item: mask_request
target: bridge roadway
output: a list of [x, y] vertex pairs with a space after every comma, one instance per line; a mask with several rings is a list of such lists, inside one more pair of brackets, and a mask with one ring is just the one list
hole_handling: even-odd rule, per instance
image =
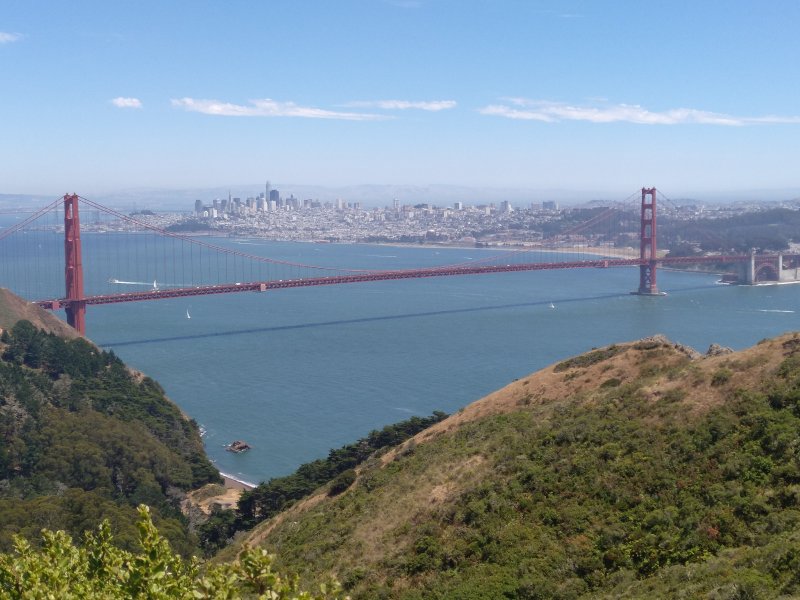
[[[623, 267], [640, 266], [649, 262], [638, 258], [601, 258], [603, 259], [550, 263], [531, 263], [495, 265], [448, 266], [420, 269], [366, 272], [311, 278], [248, 282], [141, 291], [115, 294], [85, 296], [82, 301], [87, 305], [95, 305], [240, 292], [260, 292], [279, 289], [366, 282], [449, 276], [561, 269]], [[678, 265], [729, 262], [742, 262], [750, 259], [749, 255], [660, 258], [657, 262], [661, 265]], [[62, 308], [71, 303], [68, 298], [33, 301], [40, 307], [52, 310]]]

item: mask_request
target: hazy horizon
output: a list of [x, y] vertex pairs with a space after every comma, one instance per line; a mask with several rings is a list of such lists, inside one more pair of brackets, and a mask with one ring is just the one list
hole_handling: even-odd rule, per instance
[[[270, 188], [279, 190], [283, 197], [295, 196], [301, 199], [308, 198], [325, 202], [341, 199], [347, 202], [360, 202], [364, 208], [389, 206], [395, 198], [403, 204], [429, 203], [444, 206], [457, 202], [472, 205], [510, 201], [516, 208], [526, 208], [531, 204], [546, 201], [555, 201], [564, 205], [577, 205], [592, 202], [621, 202], [639, 190], [637, 186], [623, 192], [583, 190], [464, 186], [441, 184], [415, 185], [367, 184], [347, 186], [328, 186], [282, 183], [270, 183]], [[227, 198], [229, 191], [232, 197], [252, 197], [264, 192], [265, 183], [220, 185], [198, 188], [173, 187], [120, 189], [100, 191], [70, 189], [57, 193], [7, 193], [0, 190], [0, 206], [19, 208], [32, 201], [46, 203], [68, 193], [75, 193], [103, 204], [129, 207], [193, 211], [195, 199], [210, 202], [216, 198]], [[740, 202], [787, 202], [800, 199], [800, 188], [756, 190], [728, 190], [676, 193], [658, 188], [670, 200], [677, 203], [692, 202], [712, 205]]]

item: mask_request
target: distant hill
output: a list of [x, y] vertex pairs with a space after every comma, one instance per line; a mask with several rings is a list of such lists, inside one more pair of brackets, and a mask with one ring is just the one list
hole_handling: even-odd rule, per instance
[[24, 319], [32, 323], [35, 327], [68, 339], [79, 337], [79, 333], [74, 329], [48, 311], [26, 301], [4, 288], [0, 288], [0, 329], [9, 329], [18, 321]]
[[0, 297], [0, 426], [0, 551], [10, 550], [12, 534], [21, 533], [35, 541], [41, 528], [62, 529], [77, 537], [86, 529], [95, 529], [102, 518], [109, 518], [118, 543], [127, 547], [136, 547], [136, 506], [141, 502], [153, 507], [157, 523], [176, 549], [187, 555], [196, 551], [196, 540], [179, 508], [186, 491], [222, 479], [205, 455], [196, 424], [186, 418], [155, 381], [127, 368], [113, 353], [100, 350], [52, 316], [3, 290]]
[[[425, 184], [384, 184], [318, 185], [299, 182], [272, 182], [271, 189], [277, 189], [283, 197], [295, 196], [300, 199], [315, 199], [323, 202], [341, 199], [347, 202], [358, 202], [368, 208], [390, 206], [395, 198], [403, 204], [429, 203], [444, 206], [457, 202], [473, 205], [510, 201], [517, 208], [544, 201], [555, 201], [565, 206], [598, 203], [620, 202], [638, 187], [653, 184], [645, 182], [630, 182], [616, 188], [592, 189], [524, 187], [517, 187], [500, 184], [495, 186], [479, 186], [439, 183]], [[146, 187], [106, 190], [62, 190], [49, 195], [31, 195], [0, 193], [0, 209], [41, 208], [65, 193], [75, 192], [99, 203], [129, 211], [144, 209], [192, 212], [197, 198], [209, 204], [215, 198], [227, 198], [229, 194], [241, 198], [254, 197], [265, 191], [265, 181], [198, 187]], [[677, 204], [703, 204], [762, 203], [795, 201], [800, 198], [800, 188], [708, 190], [688, 190], [663, 181], [661, 189]]]
[[800, 334], [789, 334], [735, 354], [714, 347], [706, 357], [659, 337], [599, 349], [562, 362], [507, 386], [416, 435], [396, 448], [367, 460], [335, 494], [325, 488], [262, 524], [220, 556], [231, 557], [241, 545], [256, 544], [278, 554], [279, 568], [298, 572], [308, 585], [335, 574], [354, 598], [750, 598], [797, 597], [800, 592]]

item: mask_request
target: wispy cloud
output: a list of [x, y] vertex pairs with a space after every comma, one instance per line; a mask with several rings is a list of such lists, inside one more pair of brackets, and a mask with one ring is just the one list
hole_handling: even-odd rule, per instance
[[387, 110], [407, 110], [411, 109], [427, 111], [440, 111], [454, 108], [457, 104], [456, 101], [450, 100], [426, 101], [385, 100], [379, 100], [377, 101], [355, 101], [347, 103], [345, 106], [367, 108], [375, 108]]
[[382, 115], [363, 113], [334, 111], [312, 107], [301, 106], [291, 102], [280, 102], [270, 99], [250, 100], [248, 105], [242, 105], [206, 99], [180, 98], [171, 100], [172, 106], [192, 112], [218, 116], [263, 117], [294, 117], [359, 121], [382, 120], [388, 118]]
[[521, 120], [529, 120], [545, 122], [584, 121], [595, 123], [610, 123], [621, 122], [650, 125], [702, 124], [707, 125], [740, 126], [756, 124], [800, 124], [800, 116], [784, 116], [770, 115], [754, 117], [745, 117], [688, 108], [677, 108], [659, 112], [647, 110], [641, 106], [624, 104], [597, 106], [575, 106], [557, 102], [533, 101], [521, 98], [505, 98], [506, 104], [489, 105], [479, 110], [481, 114]]
[[132, 108], [139, 109], [143, 107], [142, 102], [138, 98], [128, 97], [118, 97], [111, 100], [111, 103], [115, 106], [119, 108]]
[[0, 44], [4, 44], [11, 43], [15, 42], [19, 40], [23, 37], [22, 34], [9, 32], [0, 32]]
[[541, 10], [535, 11], [536, 13], [550, 17], [553, 17], [565, 19], [578, 19], [586, 17], [581, 13], [570, 13], [557, 10], [547, 9], [543, 9]]
[[385, 3], [401, 8], [419, 8], [422, 3], [420, 0], [384, 0]]

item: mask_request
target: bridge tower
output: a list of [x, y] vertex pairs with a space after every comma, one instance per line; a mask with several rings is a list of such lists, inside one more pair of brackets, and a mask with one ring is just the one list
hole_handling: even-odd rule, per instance
[[82, 266], [79, 213], [78, 205], [79, 201], [77, 194], [68, 194], [63, 197], [64, 203], [65, 249], [65, 286], [66, 290], [65, 297], [67, 302], [65, 308], [68, 324], [77, 330], [80, 334], [85, 335], [85, 322], [86, 304], [84, 299], [83, 271]]
[[656, 272], [657, 249], [656, 244], [656, 187], [651, 188], [642, 188], [641, 207], [640, 252], [640, 279], [639, 288], [636, 293], [640, 295], [664, 295], [657, 289]]

